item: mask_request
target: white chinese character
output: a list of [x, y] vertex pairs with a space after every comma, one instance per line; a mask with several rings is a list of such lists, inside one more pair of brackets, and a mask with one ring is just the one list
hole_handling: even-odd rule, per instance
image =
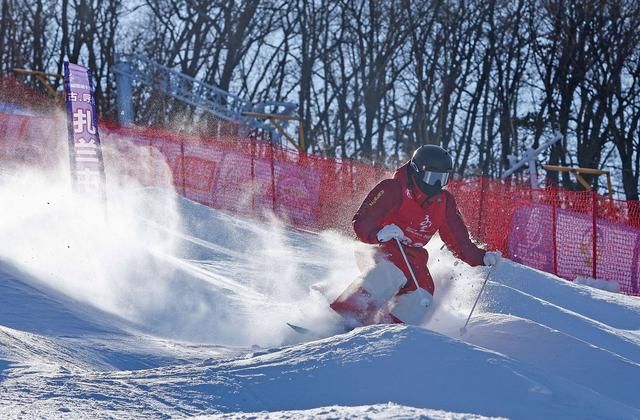
[[72, 92], [67, 95], [67, 101], [74, 102], [78, 101], [77, 100], [77, 94], [76, 92]]
[[99, 163], [99, 158], [95, 154], [92, 156], [86, 156], [87, 154], [84, 155], [75, 157], [75, 162], [80, 163], [80, 162], [87, 163]]
[[87, 93], [84, 93], [82, 96], [82, 101], [90, 103], [91, 101], [91, 95]]
[[76, 174], [77, 184], [82, 187], [86, 191], [97, 191], [100, 186], [100, 172], [87, 168], [77, 171]]
[[95, 149], [97, 147], [96, 144], [95, 138], [91, 138], [87, 139], [81, 137], [75, 140], [75, 145], [76, 149], [85, 148]]
[[75, 158], [76, 162], [93, 162], [95, 163], [99, 162], [98, 155], [98, 148], [94, 138], [90, 138], [87, 140], [83, 138], [78, 138], [75, 142], [75, 150], [76, 156]]
[[96, 134], [96, 129], [93, 125], [93, 122], [91, 110], [87, 110], [77, 109], [73, 114], [73, 121], [74, 133], [82, 133], [86, 129], [87, 132], [91, 134]]

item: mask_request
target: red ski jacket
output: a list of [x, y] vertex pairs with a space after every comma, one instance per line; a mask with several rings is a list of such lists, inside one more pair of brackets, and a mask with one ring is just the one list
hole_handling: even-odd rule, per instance
[[426, 245], [433, 235], [438, 231], [443, 241], [455, 256], [472, 266], [482, 265], [485, 251], [479, 248], [470, 240], [468, 231], [460, 214], [454, 197], [447, 189], [430, 199], [415, 185], [409, 174], [409, 163], [397, 169], [392, 179], [383, 180], [370, 192], [353, 218], [353, 227], [358, 238], [366, 243], [377, 244], [376, 234], [385, 225], [394, 224], [401, 228], [405, 235], [411, 242], [407, 246], [420, 247]]

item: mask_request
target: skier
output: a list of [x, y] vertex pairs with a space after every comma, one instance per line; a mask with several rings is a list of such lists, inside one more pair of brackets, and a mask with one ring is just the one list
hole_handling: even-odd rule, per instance
[[330, 306], [347, 320], [350, 327], [380, 323], [418, 323], [425, 317], [427, 308], [431, 304], [435, 286], [427, 267], [428, 254], [424, 247], [435, 233], [439, 232], [441, 238], [454, 255], [472, 266], [496, 266], [502, 257], [499, 251], [488, 252], [478, 247], [470, 240], [468, 231], [459, 212], [453, 195], [443, 188], [448, 182], [453, 166], [452, 159], [443, 148], [433, 145], [423, 145], [415, 151], [410, 161], [397, 169], [392, 179], [385, 179], [372, 189], [353, 218], [353, 227], [358, 238], [365, 243], [380, 245], [374, 257], [375, 264], [347, 288]]

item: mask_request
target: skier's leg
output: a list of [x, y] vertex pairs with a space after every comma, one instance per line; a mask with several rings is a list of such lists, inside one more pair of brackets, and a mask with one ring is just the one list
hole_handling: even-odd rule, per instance
[[[426, 316], [428, 307], [431, 305], [433, 293], [435, 288], [432, 278], [427, 267], [428, 254], [425, 249], [404, 247], [405, 254], [415, 276], [415, 282], [410, 273], [406, 262], [398, 249], [400, 256], [394, 255], [389, 257], [396, 261], [401, 257], [405, 269], [410, 279], [391, 301], [389, 305], [389, 316], [392, 321], [396, 323], [400, 323], [419, 324]], [[418, 287], [415, 286], [417, 281]]]
[[[404, 247], [404, 252], [416, 278], [419, 286], [433, 295], [435, 288], [433, 280], [427, 268], [428, 254], [425, 248], [408, 247]], [[382, 249], [386, 253], [386, 258], [393, 262], [403, 273], [408, 280], [398, 293], [399, 295], [416, 289], [411, 273], [397, 245], [395, 246], [386, 246]]]
[[384, 252], [376, 256], [376, 263], [353, 282], [330, 306], [335, 311], [355, 324], [366, 325], [377, 323], [376, 315], [378, 310], [390, 300], [406, 282], [403, 272], [386, 258]]

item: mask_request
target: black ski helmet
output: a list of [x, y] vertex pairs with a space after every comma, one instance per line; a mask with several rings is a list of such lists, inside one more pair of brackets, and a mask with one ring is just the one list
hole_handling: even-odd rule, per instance
[[[432, 196], [440, 192], [442, 188], [448, 181], [449, 175], [453, 168], [453, 162], [451, 157], [446, 150], [439, 146], [433, 145], [424, 145], [415, 150], [410, 162], [410, 168], [419, 187], [425, 194]], [[431, 173], [436, 174], [447, 174], [441, 177], [441, 181], [438, 176], [434, 177], [438, 181], [434, 182], [427, 182]]]
[[452, 159], [446, 150], [439, 146], [433, 145], [424, 145], [416, 149], [411, 159], [411, 167], [416, 173], [425, 171], [444, 172], [450, 172], [453, 168], [453, 163]]

